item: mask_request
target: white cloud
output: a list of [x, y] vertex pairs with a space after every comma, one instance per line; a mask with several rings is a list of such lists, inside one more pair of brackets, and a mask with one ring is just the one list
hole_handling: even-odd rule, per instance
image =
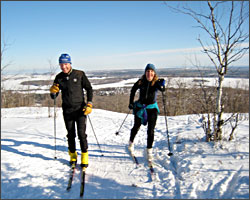
[[[105, 68], [109, 69], [114, 68], [139, 68], [143, 67], [148, 63], [153, 63], [159, 67], [167, 67], [186, 66], [190, 66], [194, 63], [197, 64], [195, 58], [199, 63], [201, 65], [207, 66], [212, 64], [207, 55], [202, 52], [202, 47], [196, 47], [194, 48], [168, 49], [134, 52], [119, 54], [112, 54], [114, 55], [92, 57], [79, 59], [77, 57], [78, 62], [79, 66], [83, 63], [91, 69], [96, 68]], [[242, 59], [238, 61], [235, 65], [248, 65], [249, 61], [249, 53], [247, 53]], [[240, 46], [243, 47], [247, 47], [250, 45], [247, 43], [245, 43]]]

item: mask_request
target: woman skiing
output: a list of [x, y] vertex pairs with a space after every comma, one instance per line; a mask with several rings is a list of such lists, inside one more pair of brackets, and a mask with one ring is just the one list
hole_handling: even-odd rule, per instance
[[[134, 153], [134, 139], [141, 125], [141, 124], [146, 125], [148, 124], [147, 131], [147, 158], [150, 165], [153, 160], [152, 149], [154, 138], [154, 130], [159, 112], [159, 108], [157, 102], [157, 90], [164, 91], [165, 89], [165, 79], [159, 79], [156, 73], [156, 67], [152, 64], [147, 64], [144, 75], [134, 84], [131, 90], [129, 104], [129, 109], [133, 109], [134, 116], [134, 125], [131, 131], [128, 149], [133, 157]], [[139, 99], [134, 102], [135, 93], [139, 88]]]

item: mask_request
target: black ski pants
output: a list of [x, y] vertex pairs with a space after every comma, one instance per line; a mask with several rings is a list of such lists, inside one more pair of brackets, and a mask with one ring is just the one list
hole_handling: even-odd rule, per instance
[[[156, 123], [158, 114], [156, 109], [147, 109], [148, 120], [147, 129], [147, 148], [152, 148], [154, 140], [154, 130]], [[141, 124], [141, 118], [140, 118], [135, 114], [134, 121], [134, 125], [132, 129], [131, 130], [130, 138], [130, 142], [133, 142], [136, 135], [140, 128]], [[137, 110], [136, 109], [135, 113], [137, 112]]]
[[74, 111], [70, 113], [63, 112], [64, 120], [67, 131], [68, 144], [68, 148], [72, 153], [76, 151], [76, 144], [75, 140], [76, 134], [76, 127], [77, 125], [77, 130], [78, 138], [80, 143], [80, 147], [82, 152], [87, 152], [88, 147], [86, 131], [86, 116], [84, 115], [82, 110], [80, 109], [81, 110]]

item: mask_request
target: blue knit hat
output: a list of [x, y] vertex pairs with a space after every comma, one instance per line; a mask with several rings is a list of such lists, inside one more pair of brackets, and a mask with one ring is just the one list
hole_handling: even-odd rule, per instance
[[70, 63], [71, 65], [71, 59], [69, 55], [67, 54], [61, 54], [61, 56], [59, 58], [59, 64], [64, 63]]
[[152, 69], [156, 74], [156, 69], [154, 65], [149, 63], [149, 65], [148, 63], [145, 69], [145, 72], [150, 69]]

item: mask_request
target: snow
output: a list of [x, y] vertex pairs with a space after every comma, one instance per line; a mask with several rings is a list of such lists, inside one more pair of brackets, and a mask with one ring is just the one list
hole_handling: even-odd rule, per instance
[[[130, 87], [132, 87], [134, 83], [139, 79], [137, 78], [133, 78], [125, 80], [124, 80], [113, 83], [105, 84], [96, 84], [98, 85], [92, 84], [93, 89], [97, 89], [110, 88], [125, 87], [125, 86]], [[91, 79], [90, 80], [91, 82]]]
[[[22, 85], [21, 83], [25, 81], [52, 80], [53, 82], [55, 75], [52, 76], [48, 75], [14, 75], [16, 76], [10, 75], [4, 75], [1, 81], [1, 86], [6, 90], [16, 90], [23, 93], [31, 92], [42, 94], [49, 92], [50, 85], [42, 85], [44, 86], [38, 85], [39, 86], [31, 85]], [[177, 88], [185, 86], [187, 88], [191, 88], [196, 86], [200, 83], [196, 82], [201, 80], [201, 78], [189, 77], [161, 77], [167, 80], [167, 86], [170, 87]], [[100, 89], [109, 88], [128, 87], [132, 87], [134, 83], [139, 79], [137, 78], [131, 78], [124, 80], [106, 84], [92, 84], [93, 90]], [[249, 79], [245, 78], [225, 78], [223, 82], [223, 86], [235, 88], [239, 88], [247, 90], [249, 89]], [[204, 78], [204, 84], [207, 86], [215, 86], [218, 81], [216, 77], [211, 77], [209, 78]], [[107, 77], [102, 77], [96, 78], [94, 79], [103, 79]], [[90, 80], [94, 78], [90, 78]]]
[[[151, 181], [145, 157], [146, 137], [146, 127], [142, 126], [135, 139], [135, 152], [141, 165], [138, 169], [128, 154], [126, 148], [133, 123], [133, 115], [129, 114], [120, 131], [118, 136], [115, 135], [127, 114], [95, 109], [89, 116], [102, 151], [105, 156], [102, 156], [94, 134], [88, 121], [87, 129], [89, 148], [89, 166], [87, 170], [84, 198], [89, 199], [189, 199], [193, 198], [200, 199], [249, 199], [249, 115], [245, 114], [235, 132], [235, 139], [230, 142], [224, 139], [219, 142], [205, 142], [205, 136], [199, 123], [200, 115], [168, 116], [169, 135], [173, 156], [169, 157], [168, 143], [164, 116], [159, 116], [155, 130], [154, 155], [157, 180]], [[54, 117], [48, 118], [48, 107], [21, 107], [15, 108], [1, 109], [1, 117], [2, 123], [1, 132], [1, 199], [78, 199], [80, 191], [80, 170], [76, 171], [71, 190], [66, 192], [69, 173], [66, 131], [61, 108], [56, 108], [56, 153], [57, 159], [54, 159], [55, 153], [54, 126]], [[77, 142], [78, 157], [80, 161], [80, 151], [79, 142]], [[229, 134], [229, 126], [224, 129]], [[135, 183], [139, 187], [131, 187]]]
[[48, 93], [50, 86], [48, 85], [39, 86], [31, 85], [22, 85], [22, 82], [29, 81], [35, 81], [46, 80], [44, 81], [53, 80], [54, 76], [53, 75], [53, 79], [50, 75], [37, 75], [21, 74], [19, 75], [14, 75], [16, 76], [10, 75], [3, 75], [1, 82], [1, 87], [5, 89], [5, 90], [9, 90], [26, 91], [27, 93], [27, 90], [36, 90], [35, 93], [41, 93], [39, 94]]

